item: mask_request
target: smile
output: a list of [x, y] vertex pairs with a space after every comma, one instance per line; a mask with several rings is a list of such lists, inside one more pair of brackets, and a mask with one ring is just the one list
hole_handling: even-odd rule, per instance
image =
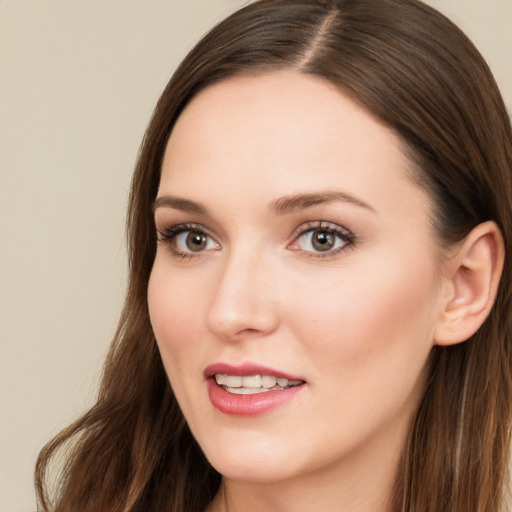
[[219, 386], [229, 393], [241, 395], [248, 395], [262, 393], [270, 391], [280, 391], [304, 384], [303, 380], [292, 380], [282, 377], [277, 377], [273, 375], [253, 375], [243, 376], [220, 374], [215, 374], [215, 380]]
[[204, 374], [207, 391], [211, 404], [222, 413], [234, 416], [255, 416], [269, 412], [276, 408], [284, 406], [306, 391], [308, 387], [306, 381], [297, 375], [290, 375], [278, 370], [252, 363], [245, 363], [241, 365], [234, 365], [223, 363], [216, 363], [209, 366], [204, 370]]

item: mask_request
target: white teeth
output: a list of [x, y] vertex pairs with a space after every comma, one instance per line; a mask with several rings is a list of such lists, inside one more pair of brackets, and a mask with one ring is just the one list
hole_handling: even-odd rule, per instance
[[255, 375], [253, 376], [244, 376], [242, 379], [242, 387], [247, 388], [261, 388], [262, 386], [262, 376], [260, 375]]
[[303, 383], [303, 381], [297, 380], [294, 381], [284, 378], [267, 375], [234, 376], [230, 375], [216, 374], [215, 379], [218, 385], [225, 386], [226, 391], [236, 394], [250, 394], [259, 393], [271, 390], [277, 386], [279, 389], [296, 386]]
[[229, 387], [225, 389], [227, 391], [234, 394], [244, 395], [255, 394], [269, 391], [269, 389], [260, 387], [256, 388], [248, 388], [244, 387], [238, 388], [229, 388]]
[[275, 376], [263, 376], [262, 379], [262, 387], [269, 388], [273, 387], [276, 385], [277, 379]]
[[238, 376], [232, 376], [224, 375], [220, 377], [223, 377], [223, 382], [216, 381], [220, 384], [225, 385], [232, 388], [237, 388], [242, 387], [242, 377]]

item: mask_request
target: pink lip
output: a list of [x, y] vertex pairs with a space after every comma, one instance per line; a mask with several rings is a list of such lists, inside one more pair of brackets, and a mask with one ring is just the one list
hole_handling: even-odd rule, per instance
[[266, 367], [251, 363], [245, 363], [241, 365], [234, 366], [223, 362], [210, 365], [204, 370], [204, 374], [207, 379], [217, 374], [238, 376], [261, 375], [272, 375], [281, 378], [285, 378], [289, 380], [305, 380], [300, 377], [290, 375], [269, 367]]
[[209, 366], [205, 369], [204, 374], [207, 381], [207, 387], [209, 398], [213, 406], [223, 413], [238, 416], [253, 416], [265, 413], [292, 400], [295, 396], [303, 390], [305, 386], [301, 385], [286, 389], [280, 390], [269, 391], [248, 395], [239, 395], [227, 392], [215, 382], [214, 374], [222, 374], [239, 376], [256, 375], [272, 375], [290, 380], [304, 380], [299, 377], [295, 377], [270, 368], [248, 363], [238, 366], [234, 366], [223, 363], [218, 363]]

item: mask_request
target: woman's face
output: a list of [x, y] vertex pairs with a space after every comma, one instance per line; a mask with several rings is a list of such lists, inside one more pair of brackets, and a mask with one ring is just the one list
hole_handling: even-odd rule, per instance
[[172, 132], [165, 155], [155, 211], [159, 242], [148, 290], [151, 321], [170, 382], [192, 432], [213, 466], [226, 477], [251, 481], [279, 481], [330, 469], [353, 471], [355, 466], [371, 462], [373, 472], [396, 458], [425, 383], [426, 366], [439, 313], [442, 276], [441, 257], [431, 228], [428, 197], [408, 175], [408, 164], [394, 134], [332, 86], [317, 78], [286, 71], [230, 79], [203, 90], [185, 109]]

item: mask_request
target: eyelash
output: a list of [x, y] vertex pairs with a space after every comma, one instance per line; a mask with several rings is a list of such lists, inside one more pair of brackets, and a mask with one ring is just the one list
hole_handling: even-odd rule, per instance
[[334, 258], [341, 252], [349, 248], [354, 247], [356, 240], [356, 236], [349, 230], [338, 225], [325, 221], [317, 221], [313, 222], [308, 222], [300, 226], [293, 235], [293, 242], [287, 246], [292, 250], [301, 250], [292, 248], [293, 245], [296, 244], [299, 239], [310, 233], [321, 232], [332, 235], [338, 239], [342, 244], [333, 250], [328, 250], [324, 252], [318, 251], [302, 251], [305, 255], [307, 257], [324, 260]]
[[[292, 235], [292, 242], [287, 245], [287, 249], [298, 251], [302, 251], [306, 257], [324, 260], [333, 258], [342, 251], [354, 246], [356, 239], [355, 235], [349, 230], [332, 223], [325, 221], [315, 221], [301, 224]], [[157, 230], [157, 241], [168, 245], [172, 254], [181, 260], [197, 258], [205, 251], [191, 252], [187, 252], [177, 249], [176, 244], [177, 237], [181, 234], [189, 232], [195, 234], [206, 237], [218, 245], [209, 231], [199, 224], [190, 223], [176, 225], [162, 230]], [[329, 249], [324, 252], [320, 251], [308, 251], [293, 247], [303, 237], [310, 233], [322, 232], [337, 238], [342, 244], [333, 250]]]
[[188, 232], [203, 236], [213, 240], [212, 235], [202, 225], [193, 223], [187, 223], [170, 227], [163, 230], [157, 230], [158, 238], [157, 236], [157, 241], [168, 245], [173, 255], [180, 258], [182, 260], [190, 259], [200, 256], [200, 251], [196, 254], [179, 250], [176, 246], [176, 240], [179, 235]]

